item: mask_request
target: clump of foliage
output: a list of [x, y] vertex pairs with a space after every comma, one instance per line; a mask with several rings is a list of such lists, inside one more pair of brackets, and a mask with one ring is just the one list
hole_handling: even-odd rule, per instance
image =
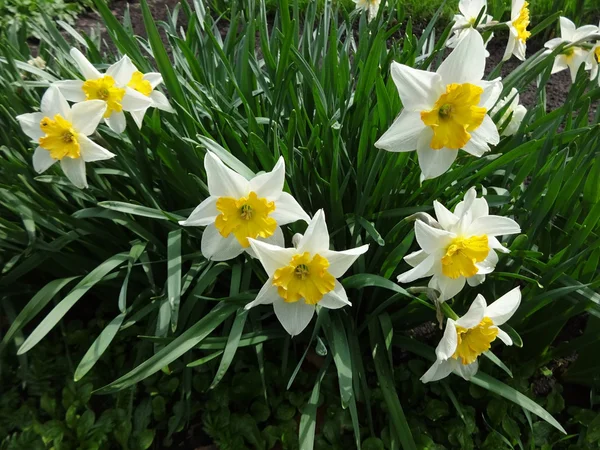
[[69, 24], [73, 24], [77, 16], [87, 8], [92, 6], [92, 0], [3, 0], [0, 4], [0, 34], [11, 28], [19, 30], [24, 27], [29, 30], [33, 30], [38, 27], [44, 26], [44, 17], [50, 20], [59, 20]]

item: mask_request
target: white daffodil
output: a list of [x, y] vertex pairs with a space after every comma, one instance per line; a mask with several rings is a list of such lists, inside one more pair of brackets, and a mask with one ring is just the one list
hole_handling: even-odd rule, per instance
[[174, 112], [166, 97], [162, 92], [154, 89], [163, 82], [162, 75], [156, 72], [150, 72], [142, 75], [128, 58], [128, 64], [132, 66], [128, 69], [133, 71], [130, 80], [127, 86], [146, 96], [151, 100], [151, 104], [142, 109], [130, 111], [131, 115], [140, 129], [142, 127], [143, 119], [148, 108], [153, 107], [163, 111], [171, 113]]
[[495, 104], [502, 89], [502, 85], [499, 79], [492, 81], [482, 81], [485, 67], [485, 50], [482, 38], [474, 29], [468, 29], [465, 36], [435, 73], [419, 70], [397, 63], [392, 63], [391, 72], [404, 107], [403, 111], [391, 126], [374, 145], [378, 148], [394, 152], [417, 150], [419, 163], [422, 173], [422, 179], [429, 179], [437, 177], [447, 171], [455, 160], [460, 148], [478, 158], [491, 149], [488, 144], [498, 144], [499, 136], [496, 126], [488, 114], [490, 108]]
[[369, 12], [367, 17], [369, 21], [376, 17], [378, 12], [381, 0], [353, 0], [356, 5], [355, 9]]
[[294, 240], [298, 243], [295, 248], [284, 248], [253, 239], [249, 239], [251, 245], [269, 277], [254, 301], [246, 305], [246, 309], [262, 304], [272, 304], [277, 318], [290, 335], [295, 336], [304, 330], [313, 316], [316, 306], [335, 309], [351, 304], [343, 287], [337, 280], [347, 271], [359, 256], [368, 250], [368, 245], [344, 251], [333, 251], [329, 249], [329, 235], [323, 211], [319, 210], [312, 219], [304, 235], [296, 235]]
[[503, 60], [508, 60], [513, 55], [523, 62], [525, 60], [526, 48], [526, 42], [531, 35], [531, 34], [527, 29], [530, 23], [530, 18], [529, 3], [524, 0], [512, 0], [511, 16], [511, 20], [505, 24], [509, 27], [509, 37]]
[[[493, 19], [491, 15], [486, 14], [487, 8], [487, 0], [460, 0], [458, 5], [460, 14], [454, 14], [454, 25], [452, 30], [454, 33], [452, 37], [448, 39], [446, 45], [450, 48], [455, 48], [458, 43], [467, 35], [466, 31], [473, 28], [483, 9], [483, 14], [479, 23], [479, 24], [484, 25], [489, 24]], [[493, 33], [484, 44], [486, 46], [493, 36]], [[486, 49], [486, 57], [489, 57], [489, 53]]]
[[70, 107], [58, 88], [51, 86], [44, 94], [41, 101], [41, 112], [20, 115], [17, 118], [25, 134], [38, 144], [33, 156], [33, 165], [36, 172], [41, 173], [45, 171], [59, 160], [66, 177], [75, 185], [80, 188], [87, 187], [85, 163], [109, 159], [115, 155], [92, 141], [87, 137], [95, 131], [105, 112], [106, 106], [104, 102], [98, 100], [77, 104]]
[[439, 301], [445, 301], [453, 297], [462, 290], [466, 281], [473, 287], [485, 281], [485, 275], [494, 271], [498, 258], [496, 251], [506, 253], [510, 252], [498, 240], [496, 236], [515, 234], [520, 232], [520, 226], [512, 219], [489, 214], [488, 202], [483, 198], [476, 198], [476, 190], [472, 187], [452, 212], [435, 200], [434, 207], [437, 220], [430, 216], [427, 223], [421, 220], [415, 222], [415, 238], [422, 249], [405, 257], [405, 261], [414, 268], [398, 276], [398, 282], [406, 283], [425, 277], [431, 277], [428, 286], [440, 292]]
[[223, 261], [231, 259], [250, 249], [249, 238], [259, 239], [283, 246], [284, 240], [280, 226], [300, 220], [307, 222], [311, 220], [295, 199], [283, 190], [285, 178], [285, 166], [282, 156], [271, 172], [260, 174], [249, 180], [224, 165], [222, 161], [210, 151], [204, 158], [209, 195], [191, 214], [187, 220], [179, 222], [182, 226], [207, 226], [202, 235], [201, 248], [202, 253], [208, 260]]
[[492, 110], [490, 114], [493, 116], [504, 107], [508, 102], [509, 105], [497, 123], [499, 129], [504, 126], [504, 130], [502, 131], [501, 136], [510, 136], [515, 134], [518, 130], [528, 110], [524, 106], [519, 104], [519, 94], [516, 88], [512, 88], [509, 94], [500, 100]]
[[[586, 64], [591, 68], [590, 73], [590, 79], [592, 80], [596, 79], [599, 70], [600, 62], [600, 41], [594, 45], [594, 47], [590, 50]], [[598, 79], [599, 86], [600, 84], [600, 76]]]
[[505, 345], [512, 345], [512, 340], [508, 334], [498, 327], [510, 319], [519, 307], [521, 299], [521, 289], [517, 287], [506, 294], [488, 306], [485, 299], [482, 295], [478, 295], [471, 305], [467, 313], [455, 321], [448, 318], [443, 337], [436, 349], [436, 361], [426, 373], [421, 377], [421, 381], [426, 383], [446, 378], [450, 373], [454, 373], [468, 380], [476, 374], [478, 369], [478, 357], [483, 353], [489, 350], [492, 342], [498, 337]]
[[85, 80], [65, 80], [52, 83], [59, 88], [67, 100], [77, 103], [92, 100], [100, 100], [106, 103], [106, 111], [104, 115], [104, 120], [111, 129], [117, 133], [121, 133], [125, 130], [126, 122], [124, 111], [145, 111], [148, 107], [153, 106], [153, 100], [146, 93], [138, 91], [135, 87], [141, 86], [148, 93], [148, 86], [144, 84], [131, 87], [132, 77], [136, 70], [130, 59], [126, 56], [108, 68], [105, 74], [101, 74], [85, 57], [79, 50], [73, 48], [70, 52]]
[[[599, 32], [598, 27], [593, 25], [587, 25], [577, 28], [573, 22], [565, 17], [560, 17], [561, 37], [552, 39], [545, 43], [545, 47], [549, 49], [546, 53], [551, 53], [555, 48], [564, 43], [568, 44], [583, 43]], [[570, 45], [555, 57], [552, 74], [559, 72], [568, 68], [573, 82], [575, 81], [577, 73], [581, 64], [585, 64], [587, 70], [592, 67], [591, 62], [588, 60], [589, 50], [577, 45]]]

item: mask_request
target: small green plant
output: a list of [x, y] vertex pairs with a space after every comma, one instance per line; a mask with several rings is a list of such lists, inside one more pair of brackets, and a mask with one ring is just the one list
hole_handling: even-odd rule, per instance
[[92, 0], [3, 0], [0, 3], [0, 34], [12, 27], [19, 29], [25, 26], [31, 31], [35, 32], [36, 27], [43, 26], [44, 22], [44, 16], [51, 20], [60, 20], [69, 24], [73, 24], [77, 15], [92, 5]]

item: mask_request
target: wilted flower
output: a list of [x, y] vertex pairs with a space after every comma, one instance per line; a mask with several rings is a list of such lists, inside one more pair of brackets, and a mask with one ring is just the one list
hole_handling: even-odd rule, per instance
[[41, 102], [41, 112], [20, 115], [17, 118], [23, 130], [32, 140], [38, 144], [33, 156], [33, 165], [36, 172], [41, 173], [45, 171], [59, 160], [66, 177], [75, 185], [80, 188], [87, 187], [85, 163], [109, 159], [116, 156], [92, 141], [87, 137], [95, 131], [105, 112], [106, 108], [105, 102], [97, 100], [77, 104], [70, 107], [57, 87], [51, 86], [45, 93]]
[[530, 13], [528, 8], [529, 4], [526, 0], [512, 0], [511, 16], [511, 20], [506, 23], [509, 28], [509, 37], [507, 47], [503, 59], [508, 60], [513, 55], [522, 61], [525, 59], [526, 49], [526, 42], [531, 35], [531, 34], [527, 29], [530, 23]]
[[381, 0], [353, 0], [356, 5], [356, 9], [366, 11], [368, 12], [368, 17], [367, 15], [369, 21], [376, 17], [378, 12]]
[[476, 374], [478, 369], [478, 357], [490, 349], [491, 343], [498, 337], [505, 345], [512, 345], [512, 340], [509, 335], [498, 327], [509, 320], [519, 307], [521, 299], [521, 289], [517, 287], [506, 294], [488, 306], [485, 299], [482, 295], [478, 295], [465, 315], [456, 320], [448, 319], [443, 336], [436, 349], [436, 361], [426, 373], [421, 377], [421, 381], [425, 383], [439, 380], [445, 378], [452, 372], [468, 380]]
[[28, 60], [27, 63], [32, 66], [43, 70], [44, 69], [46, 68], [46, 61], [42, 58], [39, 56], [36, 57]]
[[520, 227], [515, 221], [509, 218], [489, 214], [488, 202], [483, 198], [476, 198], [475, 188], [470, 188], [463, 199], [451, 212], [438, 202], [434, 200], [434, 208], [437, 220], [430, 216], [428, 224], [420, 220], [415, 221], [416, 240], [422, 249], [405, 257], [406, 262], [414, 268], [398, 276], [398, 282], [407, 283], [421, 278], [430, 277], [429, 287], [440, 292], [440, 301], [445, 301], [453, 297], [462, 290], [466, 281], [473, 287], [485, 281], [485, 275], [494, 271], [498, 258], [496, 251], [506, 253], [510, 252], [498, 240], [496, 236], [520, 233]]
[[502, 131], [501, 136], [510, 136], [515, 134], [518, 130], [527, 111], [527, 110], [524, 106], [519, 104], [519, 94], [516, 88], [512, 88], [508, 95], [501, 99], [491, 111], [490, 114], [493, 116], [505, 106], [510, 101], [509, 105], [498, 122], [498, 128], [502, 128], [504, 125], [504, 130]]
[[368, 245], [344, 251], [329, 251], [329, 235], [323, 211], [319, 210], [313, 218], [303, 236], [296, 236], [297, 248], [284, 248], [249, 238], [251, 245], [269, 277], [254, 301], [246, 305], [246, 309], [262, 304], [272, 304], [277, 318], [289, 334], [294, 336], [302, 332], [311, 320], [317, 305], [331, 309], [337, 309], [351, 304], [343, 287], [337, 280], [347, 271], [359, 256], [368, 250]]
[[488, 144], [498, 144], [499, 136], [496, 126], [488, 114], [490, 108], [495, 104], [502, 89], [500, 80], [482, 81], [485, 67], [485, 50], [482, 37], [474, 29], [468, 29], [465, 36], [435, 73], [419, 70], [397, 63], [392, 63], [391, 73], [399, 93], [404, 109], [392, 125], [375, 144], [377, 148], [398, 152], [417, 150], [419, 163], [424, 179], [435, 178], [448, 170], [456, 158], [460, 148], [478, 158], [491, 149]]
[[204, 158], [209, 195], [191, 214], [187, 220], [179, 222], [184, 226], [207, 226], [202, 235], [201, 248], [202, 254], [208, 259], [219, 261], [229, 260], [250, 249], [249, 238], [260, 239], [283, 247], [284, 239], [280, 226], [299, 220], [310, 221], [309, 217], [291, 195], [283, 191], [285, 175], [284, 159], [280, 158], [272, 171], [258, 175], [249, 180], [224, 165], [222, 161], [210, 151]]

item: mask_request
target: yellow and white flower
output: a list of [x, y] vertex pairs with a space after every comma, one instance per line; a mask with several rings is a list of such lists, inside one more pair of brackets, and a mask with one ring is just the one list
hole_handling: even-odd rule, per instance
[[504, 130], [502, 131], [501, 136], [510, 136], [515, 134], [518, 130], [528, 110], [524, 106], [519, 104], [519, 94], [516, 88], [512, 88], [508, 95], [501, 99], [491, 111], [492, 116], [504, 108], [507, 103], [509, 103], [509, 105], [497, 123], [499, 129], [504, 126]]
[[272, 304], [277, 318], [290, 335], [295, 336], [304, 330], [312, 318], [317, 305], [331, 309], [337, 309], [351, 304], [343, 287], [337, 280], [347, 271], [359, 256], [368, 250], [368, 245], [344, 251], [334, 251], [329, 249], [329, 235], [323, 210], [319, 210], [312, 219], [304, 235], [296, 235], [294, 239], [296, 243], [296, 248], [285, 248], [253, 239], [249, 239], [251, 245], [269, 277], [254, 301], [246, 305], [246, 309], [262, 304]]
[[283, 190], [285, 178], [285, 163], [281, 157], [272, 171], [260, 174], [249, 180], [224, 165], [222, 161], [211, 152], [207, 152], [204, 161], [207, 177], [209, 196], [191, 214], [187, 220], [179, 222], [184, 226], [207, 226], [202, 235], [201, 248], [202, 253], [208, 260], [223, 261], [231, 259], [246, 251], [253, 255], [250, 247], [249, 238], [261, 240], [283, 246], [284, 240], [280, 226], [300, 220], [309, 222], [310, 218], [294, 198]]
[[[599, 33], [598, 27], [593, 25], [587, 25], [577, 28], [573, 22], [565, 17], [560, 17], [561, 37], [552, 39], [545, 43], [545, 47], [549, 49], [546, 53], [551, 53], [555, 48], [564, 43], [571, 44], [582, 43], [589, 39], [594, 35]], [[570, 45], [555, 57], [552, 74], [559, 72], [568, 68], [573, 82], [575, 81], [579, 69], [582, 64], [586, 64], [586, 69], [590, 69], [592, 65], [588, 58], [589, 50], [581, 46], [575, 45]]]
[[[494, 18], [490, 15], [486, 14], [487, 10], [487, 0], [460, 0], [458, 5], [460, 14], [454, 14], [454, 25], [452, 30], [454, 33], [452, 37], [448, 39], [446, 45], [450, 48], [455, 48], [458, 43], [467, 35], [466, 31], [470, 29], [475, 29], [474, 25], [483, 9], [483, 14], [479, 23], [481, 25], [489, 24]], [[493, 33], [487, 40], [484, 45], [486, 46], [493, 36]], [[489, 53], [486, 49], [486, 57], [489, 57]]]
[[505, 253], [510, 252], [499, 241], [496, 236], [515, 234], [520, 232], [520, 227], [515, 221], [509, 218], [489, 214], [489, 207], [484, 197], [477, 198], [475, 188], [471, 188], [452, 212], [435, 200], [434, 207], [437, 220], [430, 216], [427, 223], [419, 219], [415, 223], [415, 238], [422, 249], [405, 257], [405, 261], [414, 268], [398, 276], [398, 282], [407, 283], [422, 278], [431, 277], [428, 286], [440, 292], [439, 301], [445, 301], [453, 297], [461, 291], [466, 283], [473, 287], [485, 281], [485, 275], [493, 272], [498, 261], [497, 251]]
[[503, 60], [508, 60], [513, 55], [523, 62], [525, 60], [526, 48], [526, 43], [531, 35], [530, 31], [527, 29], [530, 23], [530, 18], [529, 3], [524, 0], [512, 0], [511, 16], [511, 20], [505, 24], [509, 27], [509, 37]]
[[35, 172], [42, 173], [59, 160], [63, 171], [69, 180], [76, 186], [80, 188], [87, 188], [85, 163], [113, 158], [114, 154], [90, 140], [88, 136], [94, 133], [106, 110], [105, 102], [98, 100], [91, 101], [70, 106], [57, 87], [51, 86], [44, 94], [41, 101], [41, 112], [19, 115], [17, 119], [26, 135], [38, 144], [33, 156], [33, 164]]
[[355, 9], [360, 10], [367, 11], [368, 15], [368, 19], [369, 21], [376, 17], [378, 12], [381, 0], [353, 0], [356, 5]]
[[448, 170], [456, 158], [460, 148], [477, 157], [490, 150], [489, 144], [496, 145], [499, 141], [499, 136], [496, 126], [488, 114], [501, 93], [502, 85], [499, 79], [488, 81], [482, 80], [486, 63], [484, 43], [481, 35], [473, 29], [467, 29], [464, 37], [435, 73], [416, 69], [402, 64], [392, 63], [391, 72], [402, 102], [404, 109], [397, 119], [374, 145], [378, 148], [394, 152], [401, 152], [417, 150], [419, 163], [422, 173], [422, 179], [430, 179], [439, 176]]
[[[596, 79], [599, 71], [600, 61], [600, 41], [594, 45], [594, 47], [589, 51], [588, 58], [586, 64], [591, 68], [590, 73], [590, 79], [592, 80]], [[600, 86], [600, 77], [598, 77], [598, 82]]]
[[521, 299], [521, 289], [517, 287], [506, 294], [488, 306], [485, 299], [482, 295], [478, 295], [465, 315], [456, 320], [448, 319], [443, 336], [436, 349], [436, 361], [431, 367], [421, 378], [422, 383], [437, 381], [446, 377], [452, 372], [468, 380], [476, 374], [478, 369], [478, 357], [490, 349], [491, 343], [498, 338], [506, 345], [512, 345], [512, 340], [508, 334], [498, 327], [510, 319], [519, 307]]
[[129, 70], [133, 69], [130, 80], [127, 86], [146, 96], [151, 100], [151, 104], [142, 109], [129, 111], [139, 128], [142, 127], [143, 120], [148, 108], [153, 107], [166, 112], [172, 113], [174, 111], [165, 95], [161, 92], [154, 89], [163, 82], [162, 75], [156, 72], [151, 72], [144, 74], [137, 70], [131, 61], [128, 62], [131, 66]]
[[135, 86], [141, 86], [144, 93], [131, 86], [132, 78], [136, 70], [130, 59], [126, 56], [108, 68], [105, 74], [101, 74], [85, 57], [79, 50], [73, 48], [70, 52], [85, 80], [64, 80], [53, 83], [59, 88], [66, 99], [75, 103], [93, 100], [100, 100], [106, 103], [106, 111], [103, 116], [106, 123], [115, 133], [121, 133], [125, 130], [126, 122], [124, 111], [146, 111], [148, 107], [153, 106], [153, 101], [150, 97], [152, 90], [148, 91], [148, 87], [153, 87], [143, 83]]

